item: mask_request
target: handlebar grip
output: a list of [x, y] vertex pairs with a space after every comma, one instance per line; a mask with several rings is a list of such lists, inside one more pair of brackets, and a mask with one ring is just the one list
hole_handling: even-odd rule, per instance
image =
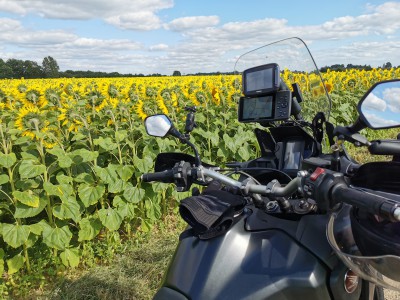
[[376, 214], [382, 217], [395, 222], [400, 220], [400, 215], [399, 211], [400, 207], [400, 196], [398, 195], [370, 190], [357, 188], [348, 187], [343, 184], [341, 184], [334, 187], [332, 191], [332, 197], [335, 202], [345, 202], [363, 209], [369, 212], [369, 213]]
[[152, 173], [146, 173], [141, 176], [142, 181], [144, 182], [148, 182], [155, 181], [167, 183], [173, 183], [174, 181], [174, 174], [173, 170], [166, 170], [164, 171]]

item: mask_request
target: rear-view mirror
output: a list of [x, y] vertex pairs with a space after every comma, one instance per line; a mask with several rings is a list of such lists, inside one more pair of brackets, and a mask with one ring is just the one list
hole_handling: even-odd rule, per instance
[[173, 126], [172, 127], [172, 122], [166, 115], [160, 114], [159, 115], [155, 115], [147, 117], [144, 122], [146, 131], [149, 135], [159, 137], [163, 137], [167, 135], [167, 134]]
[[396, 80], [383, 81], [376, 84], [367, 92], [358, 104], [358, 110], [361, 119], [370, 129], [379, 129], [396, 127], [400, 127], [400, 80], [396, 79]]

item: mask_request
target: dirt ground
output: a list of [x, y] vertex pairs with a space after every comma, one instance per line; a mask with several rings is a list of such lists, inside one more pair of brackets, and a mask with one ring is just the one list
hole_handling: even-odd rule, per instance
[[385, 295], [385, 299], [390, 300], [400, 300], [400, 292], [397, 292], [390, 290], [385, 289], [384, 292]]

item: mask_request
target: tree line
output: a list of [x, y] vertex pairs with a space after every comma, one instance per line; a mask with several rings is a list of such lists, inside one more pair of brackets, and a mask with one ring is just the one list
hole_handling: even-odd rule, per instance
[[[347, 64], [346, 66], [343, 64], [334, 64], [334, 65], [322, 67], [320, 70], [322, 72], [326, 72], [328, 69], [332, 71], [344, 71], [348, 69], [352, 69], [363, 70], [368, 71], [374, 69], [369, 65], [359, 65]], [[390, 62], [386, 62], [388, 63], [383, 64], [381, 68], [384, 69], [390, 69], [393, 67], [391, 63]]]
[[[39, 78], [56, 78], [60, 77], [71, 78], [73, 77], [78, 78], [93, 78], [116, 77], [134, 77], [157, 76], [166, 76], [158, 73], [145, 75], [141, 73], [137, 74], [121, 74], [117, 72], [85, 71], [77, 71], [71, 70], [61, 71], [57, 62], [53, 57], [48, 56], [43, 59], [41, 66], [36, 61], [27, 60], [9, 59], [5, 61], [0, 58], [0, 79], [24, 78], [28, 79]], [[373, 68], [369, 65], [359, 65], [347, 64], [346, 66], [343, 64], [335, 64], [333, 65], [320, 68], [320, 72], [325, 72], [329, 69], [333, 71], [344, 71], [348, 69], [369, 70]], [[188, 74], [185, 75], [218, 75], [225, 74], [223, 75], [236, 74], [233, 72], [218, 72], [206, 73], [200, 72], [202, 73]], [[392, 64], [389, 62], [383, 64], [381, 68], [386, 69], [392, 68]], [[175, 70], [171, 76], [181, 76], [181, 71]]]
[[34, 61], [26, 60], [20, 60], [11, 58], [6, 61], [0, 58], [0, 79], [11, 78], [49, 78], [56, 78], [60, 76], [59, 66], [56, 60], [50, 56], [46, 56], [43, 60], [41, 65]]
[[29, 60], [9, 59], [5, 61], [0, 58], [0, 79], [9, 79], [16, 78], [14, 79], [24, 78], [28, 79], [41, 78], [57, 78], [61, 77], [72, 78], [72, 77], [79, 78], [91, 78], [114, 77], [133, 77], [156, 76], [163, 76], [162, 74], [156, 73], [147, 75], [141, 74], [121, 74], [117, 72], [84, 71], [77, 71], [71, 70], [61, 71], [57, 62], [53, 57], [47, 55], [43, 60], [41, 65], [34, 61]]

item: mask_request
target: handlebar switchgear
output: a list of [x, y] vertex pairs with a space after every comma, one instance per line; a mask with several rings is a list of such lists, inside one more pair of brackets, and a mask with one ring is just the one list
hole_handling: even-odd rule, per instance
[[320, 210], [325, 212], [333, 208], [337, 202], [333, 200], [331, 195], [331, 191], [334, 186], [342, 184], [347, 186], [344, 180], [344, 175], [341, 173], [318, 167], [313, 173], [303, 177], [302, 183], [302, 187], [303, 193], [305, 197], [310, 198], [317, 202], [318, 207]]
[[147, 182], [156, 181], [166, 183], [174, 183], [176, 186], [176, 190], [179, 192], [187, 191], [191, 187], [192, 181], [191, 170], [192, 168], [190, 162], [181, 161], [177, 163], [172, 169], [159, 172], [151, 173], [146, 173], [141, 176], [142, 182]]
[[313, 173], [303, 177], [302, 184], [302, 189], [305, 196], [316, 201], [318, 206], [321, 211], [327, 211], [335, 208], [336, 205], [343, 202], [353, 205], [370, 213], [378, 215], [383, 218], [393, 222], [400, 221], [400, 196], [395, 194], [359, 188], [348, 185], [343, 174], [326, 169], [321, 168], [317, 168]]

